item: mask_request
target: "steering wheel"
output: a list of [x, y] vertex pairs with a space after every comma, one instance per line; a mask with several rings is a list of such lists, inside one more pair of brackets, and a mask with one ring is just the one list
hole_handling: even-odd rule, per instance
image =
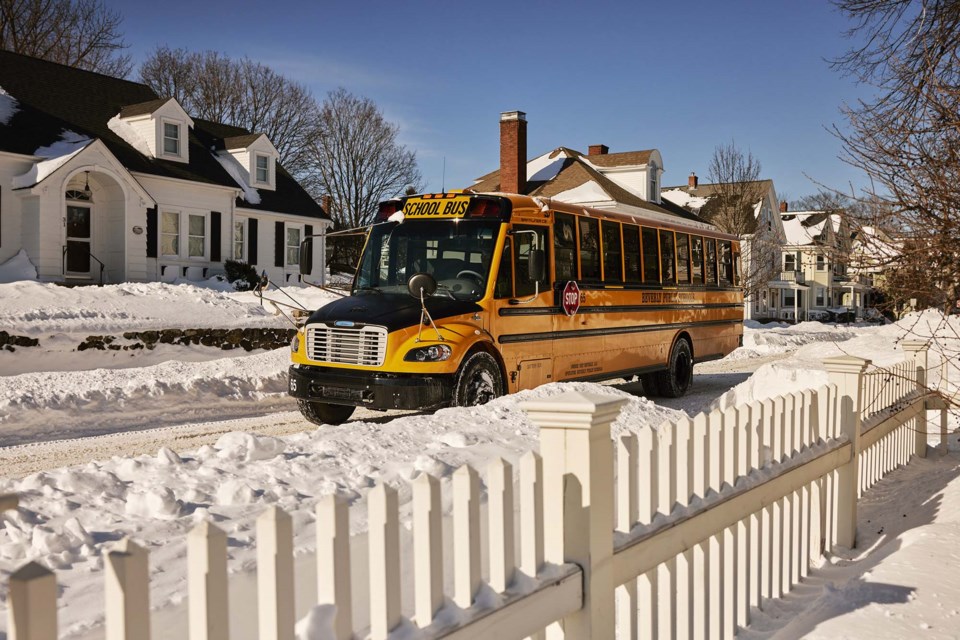
[[463, 277], [465, 275], [471, 276], [476, 279], [478, 283], [482, 283], [484, 279], [483, 275], [477, 272], [470, 270], [462, 270], [457, 273], [456, 277], [459, 278]]

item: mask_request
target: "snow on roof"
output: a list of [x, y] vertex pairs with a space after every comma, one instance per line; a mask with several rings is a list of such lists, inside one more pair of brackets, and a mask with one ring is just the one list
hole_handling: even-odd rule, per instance
[[553, 196], [554, 199], [573, 204], [580, 204], [600, 202], [613, 200], [612, 196], [608, 193], [594, 181], [588, 181], [569, 190], [565, 191]]
[[243, 191], [245, 200], [251, 204], [260, 204], [261, 200], [259, 191], [247, 184], [243, 177], [242, 168], [229, 152], [225, 152], [222, 154], [214, 152], [213, 155], [220, 164]]
[[1, 87], [0, 88], [0, 125], [7, 125], [15, 113], [19, 110], [18, 101]]
[[152, 156], [147, 140], [140, 135], [135, 128], [117, 114], [107, 122], [108, 128], [143, 155], [147, 157]]
[[555, 149], [531, 160], [527, 164], [527, 182], [546, 181], [553, 180], [563, 167], [565, 161], [570, 157], [562, 148], [558, 154]]
[[701, 208], [707, 204], [709, 197], [705, 197], [695, 196], [687, 192], [680, 188], [676, 188], [660, 192], [662, 197], [677, 205], [695, 212], [699, 212]]
[[785, 234], [787, 245], [796, 245], [800, 246], [813, 244], [818, 236], [823, 232], [827, 216], [817, 222], [808, 225], [804, 224], [810, 218], [816, 215], [822, 214], [822, 212], [812, 211], [804, 211], [802, 212], [790, 212], [781, 214], [781, 219]]
[[26, 173], [14, 177], [11, 182], [14, 189], [30, 187], [42, 181], [94, 141], [90, 138], [69, 130], [64, 130], [59, 140], [48, 146], [39, 148], [34, 152], [34, 156], [39, 156], [46, 159], [34, 164]]

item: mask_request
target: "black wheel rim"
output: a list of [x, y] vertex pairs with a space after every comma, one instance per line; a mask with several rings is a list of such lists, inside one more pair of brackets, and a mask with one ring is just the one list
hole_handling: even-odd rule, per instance
[[676, 381], [679, 388], [684, 389], [688, 386], [692, 375], [692, 368], [689, 354], [681, 352], [677, 357], [675, 370], [676, 372]]
[[496, 386], [492, 373], [484, 368], [480, 368], [471, 372], [465, 383], [465, 405], [472, 406], [484, 404], [497, 397]]

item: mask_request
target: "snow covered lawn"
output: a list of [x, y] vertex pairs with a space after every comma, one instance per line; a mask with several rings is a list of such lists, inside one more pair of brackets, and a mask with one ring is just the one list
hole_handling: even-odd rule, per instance
[[[284, 326], [285, 320], [250, 294], [228, 293], [187, 285], [144, 284], [72, 289], [23, 282], [0, 286], [0, 330], [40, 339], [40, 346], [0, 352], [0, 445], [102, 434], [118, 443], [116, 456], [22, 475], [0, 472], [0, 491], [21, 494], [21, 510], [0, 515], [0, 639], [5, 635], [6, 576], [29, 558], [56, 569], [62, 589], [60, 619], [62, 637], [98, 637], [102, 614], [102, 550], [128, 534], [151, 550], [153, 604], [168, 625], [166, 637], [179, 637], [185, 586], [185, 534], [199, 519], [208, 518], [227, 530], [230, 537], [230, 570], [249, 582], [255, 556], [254, 521], [266, 504], [277, 504], [293, 514], [299, 573], [311, 564], [313, 509], [318, 496], [336, 492], [353, 498], [351, 530], [360, 536], [366, 529], [363, 495], [379, 481], [398, 487], [404, 517], [409, 515], [410, 480], [423, 471], [440, 476], [446, 485], [454, 468], [467, 462], [482, 467], [496, 455], [515, 463], [521, 454], [537, 446], [537, 433], [517, 409], [518, 402], [575, 389], [626, 397], [629, 402], [614, 426], [617, 432], [653, 426], [683, 415], [683, 404], [669, 408], [623, 390], [630, 387], [577, 383], [551, 384], [468, 410], [450, 409], [315, 429], [297, 417], [285, 392], [286, 349], [227, 356], [219, 349], [165, 345], [150, 352], [74, 352], [69, 348], [90, 334], [116, 334], [137, 329]], [[744, 362], [762, 363], [753, 375], [714, 400], [717, 406], [726, 406], [825, 383], [822, 358], [849, 352], [883, 365], [903, 359], [898, 343], [909, 329], [914, 335], [936, 330], [940, 317], [925, 313], [895, 325], [879, 327], [836, 327], [814, 323], [746, 327], [745, 346], [724, 360], [704, 366], [704, 371], [744, 371]], [[220, 435], [214, 444], [194, 448], [164, 447], [142, 456], [123, 453], [123, 432], [215, 418]], [[278, 437], [231, 431], [229, 418], [276, 413], [295, 433]], [[917, 516], [900, 523], [928, 524], [940, 513], [913, 503], [907, 491], [901, 509]], [[960, 487], [943, 475], [944, 494], [938, 499], [955, 501], [950, 514], [960, 514]], [[309, 308], [324, 303], [326, 293], [291, 289]], [[241, 619], [235, 623], [240, 638], [255, 629]], [[878, 544], [904, 544], [888, 530]], [[235, 600], [230, 605], [238, 617], [251, 610]], [[763, 624], [774, 630], [786, 624], [772, 617]], [[937, 459], [916, 468], [941, 469]], [[911, 545], [926, 544], [914, 531]], [[25, 372], [24, 358], [38, 365]], [[819, 592], [833, 588], [825, 578]], [[13, 448], [29, 453], [31, 445]]]

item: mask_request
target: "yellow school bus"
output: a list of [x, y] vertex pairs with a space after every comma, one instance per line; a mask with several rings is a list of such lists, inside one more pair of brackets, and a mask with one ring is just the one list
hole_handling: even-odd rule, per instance
[[496, 397], [553, 381], [594, 380], [639, 376], [648, 394], [683, 395], [691, 384], [694, 363], [723, 357], [742, 343], [743, 297], [739, 281], [740, 249], [736, 238], [678, 218], [675, 222], [519, 195], [456, 193], [414, 195], [382, 203], [376, 221], [370, 228], [349, 296], [330, 303], [311, 314], [293, 341], [288, 387], [308, 421], [335, 424], [348, 420], [357, 406], [379, 409], [420, 409], [481, 404]]

